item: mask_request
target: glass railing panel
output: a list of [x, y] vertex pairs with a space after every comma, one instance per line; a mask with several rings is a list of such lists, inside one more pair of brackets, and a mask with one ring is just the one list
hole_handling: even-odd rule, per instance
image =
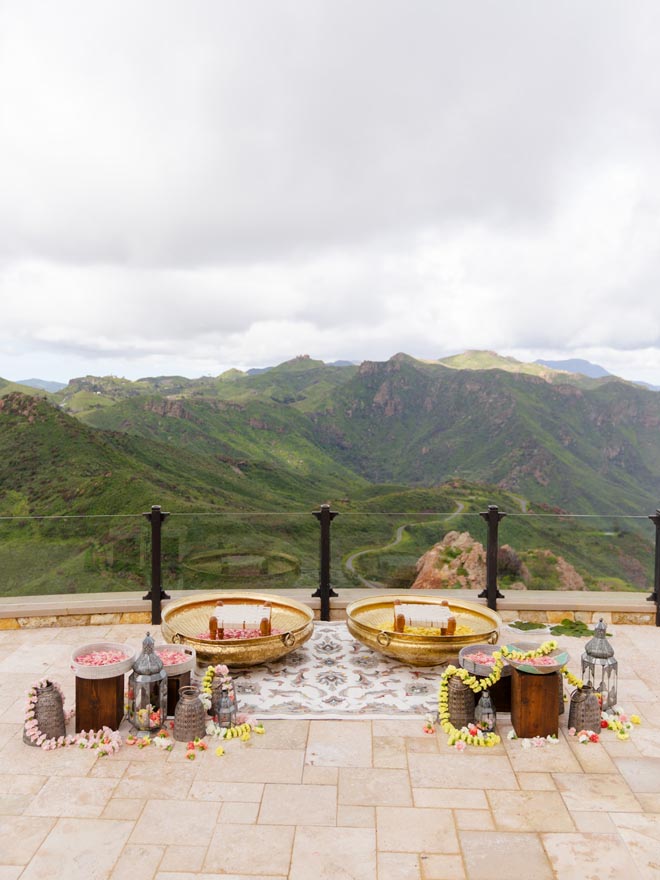
[[22, 517], [0, 518], [0, 596], [91, 593], [144, 590], [150, 568], [147, 522], [141, 515], [114, 516], [114, 515], [89, 517]]

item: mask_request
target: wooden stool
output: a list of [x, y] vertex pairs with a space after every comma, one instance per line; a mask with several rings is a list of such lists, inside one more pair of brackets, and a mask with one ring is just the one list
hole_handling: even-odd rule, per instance
[[558, 683], [557, 679], [560, 673], [536, 674], [523, 672], [514, 668], [511, 672], [511, 721], [517, 736], [521, 738], [545, 737], [549, 735], [558, 736], [559, 714]]
[[124, 716], [124, 674], [113, 677], [94, 679], [75, 678], [76, 687], [75, 694], [76, 707], [75, 712], [75, 729], [77, 733], [83, 731], [98, 730], [104, 726], [117, 730]]
[[494, 706], [497, 712], [511, 712], [511, 675], [503, 676], [493, 685], [488, 689]]
[[167, 716], [174, 716], [175, 710], [179, 697], [179, 690], [182, 686], [186, 686], [190, 685], [191, 679], [191, 673], [188, 671], [175, 675], [168, 675], [167, 684]]

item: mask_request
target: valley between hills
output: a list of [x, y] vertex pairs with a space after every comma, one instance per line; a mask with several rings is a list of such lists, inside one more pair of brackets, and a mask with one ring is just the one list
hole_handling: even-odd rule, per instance
[[648, 519], [660, 497], [660, 394], [614, 377], [593, 378], [482, 352], [468, 352], [442, 361], [421, 361], [401, 353], [384, 362], [332, 366], [303, 355], [271, 369], [249, 373], [233, 370], [213, 378], [155, 377], [133, 381], [112, 377], [81, 377], [53, 394], [0, 379], [0, 594], [11, 595], [143, 589], [149, 568], [149, 530], [143, 513], [156, 503], [171, 514], [163, 528], [164, 582], [165, 589], [314, 586], [318, 578], [318, 525], [311, 512], [327, 501], [339, 514], [332, 527], [332, 582], [343, 589], [369, 582], [404, 590], [414, 582], [418, 560], [434, 548], [432, 570], [449, 586], [476, 586], [486, 530], [479, 512], [496, 503], [507, 515], [500, 528], [501, 585], [508, 588], [649, 590], [652, 581], [654, 528]]

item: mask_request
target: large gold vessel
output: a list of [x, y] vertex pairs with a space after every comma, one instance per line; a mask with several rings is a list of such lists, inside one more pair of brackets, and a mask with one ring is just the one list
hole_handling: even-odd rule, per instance
[[347, 609], [347, 626], [353, 637], [365, 645], [387, 656], [415, 666], [430, 666], [443, 663], [457, 656], [461, 648], [471, 644], [488, 643], [493, 644], [497, 642], [501, 620], [498, 614], [485, 606], [470, 602], [452, 598], [448, 601], [450, 610], [456, 618], [457, 628], [468, 627], [472, 632], [468, 634], [442, 635], [423, 635], [394, 632], [394, 602], [438, 605], [443, 603], [440, 598], [405, 595], [381, 595], [372, 598], [362, 599], [350, 604]]
[[[296, 649], [311, 637], [313, 630], [313, 612], [309, 607], [290, 598], [256, 593], [222, 591], [209, 593], [198, 593], [169, 603], [163, 608], [161, 630], [166, 642], [186, 644], [195, 648], [199, 665], [223, 663], [231, 667], [251, 666], [278, 659]], [[209, 619], [220, 599], [224, 605], [235, 604], [251, 604], [260, 605], [267, 601], [272, 605], [271, 625], [282, 633], [250, 639], [227, 639], [214, 641], [198, 638], [199, 634], [209, 630]]]

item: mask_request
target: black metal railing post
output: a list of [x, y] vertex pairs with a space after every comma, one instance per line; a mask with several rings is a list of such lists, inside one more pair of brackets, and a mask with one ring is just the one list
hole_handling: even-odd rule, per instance
[[332, 588], [330, 582], [330, 526], [333, 519], [337, 516], [339, 512], [331, 511], [329, 504], [321, 504], [320, 510], [312, 512], [320, 524], [320, 565], [319, 569], [320, 577], [319, 587], [311, 596], [321, 598], [320, 620], [330, 621], [330, 597], [337, 597], [337, 593]]
[[656, 509], [655, 515], [649, 515], [649, 519], [655, 524], [655, 559], [653, 593], [647, 597], [647, 601], [652, 601], [656, 603], [656, 612], [655, 625], [660, 627], [660, 509]]
[[479, 594], [479, 598], [486, 598], [488, 607], [492, 610], [497, 610], [497, 598], [505, 598], [503, 594], [499, 592], [497, 585], [498, 537], [499, 523], [507, 514], [500, 512], [497, 505], [488, 505], [488, 510], [479, 514], [488, 524], [487, 548], [486, 553], [486, 589]]
[[162, 523], [170, 514], [162, 511], [160, 505], [153, 505], [150, 512], [142, 514], [151, 522], [151, 589], [142, 599], [151, 601], [151, 625], [159, 625], [161, 621], [161, 600], [171, 598], [162, 588], [161, 559], [161, 529]]

